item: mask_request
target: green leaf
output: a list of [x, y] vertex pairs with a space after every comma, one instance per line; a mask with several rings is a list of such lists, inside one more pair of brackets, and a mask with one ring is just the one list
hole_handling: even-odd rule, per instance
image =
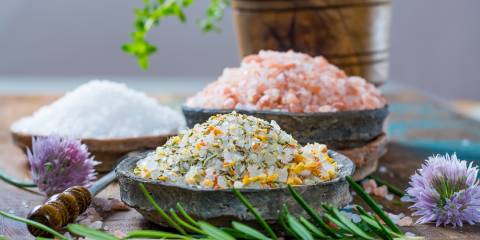
[[388, 233], [386, 229], [378, 220], [378, 219], [375, 218], [376, 223], [377, 221], [378, 226], [380, 226], [381, 231], [386, 240], [393, 240], [393, 237]]
[[67, 240], [67, 238], [60, 233], [49, 227], [41, 223], [36, 222], [29, 219], [24, 218], [16, 216], [0, 210], [0, 215], [15, 221], [24, 223], [38, 228], [46, 232], [50, 233], [54, 236], [62, 240]]
[[222, 228], [222, 232], [223, 231], [235, 238], [240, 239], [249, 239], [250, 237], [242, 232], [239, 231], [233, 228], [225, 227]]
[[184, 218], [188, 221], [193, 225], [198, 227], [199, 226], [197, 221], [194, 219], [188, 214], [180, 203], [178, 203], [176, 204], [177, 208]]
[[330, 214], [328, 213], [324, 213], [324, 217], [329, 221], [336, 225], [339, 228], [349, 233], [352, 233], [350, 229], [340, 221]]
[[261, 216], [258, 212], [248, 201], [238, 190], [234, 188], [233, 191], [236, 196], [247, 208], [255, 217], [257, 221], [266, 231], [273, 239], [277, 239], [277, 237], [273, 230], [271, 228], [267, 223]]
[[312, 219], [316, 221], [316, 222], [325, 233], [335, 238], [337, 237], [337, 235], [321, 218], [310, 206], [293, 188], [292, 186], [288, 185], [288, 189], [293, 197], [302, 207]]
[[222, 231], [222, 230], [206, 222], [199, 221], [200, 228], [205, 232], [205, 234], [212, 238], [216, 240], [235, 240], [235, 238], [234, 238], [227, 233]]
[[139, 238], [164, 239], [189, 239], [189, 237], [173, 233], [161, 231], [149, 230], [137, 230], [129, 232], [126, 236], [125, 239]]
[[[381, 227], [377, 224], [379, 223], [375, 220], [375, 218], [365, 211], [362, 207], [357, 205], [355, 208], [358, 211], [363, 222], [369, 226], [369, 228], [373, 230], [377, 233], [380, 231], [381, 231]], [[401, 237], [404, 235], [400, 234], [399, 234], [393, 231], [389, 228], [386, 228], [387, 232], [391, 235], [395, 237]]]
[[335, 217], [341, 222], [348, 228], [350, 229], [353, 234], [367, 240], [373, 240], [373, 238], [366, 233], [361, 229], [358, 227], [348, 219], [336, 208], [331, 208], [332, 211]]
[[299, 238], [295, 232], [287, 225], [287, 222], [286, 217], [288, 213], [288, 210], [286, 204], [283, 204], [282, 209], [280, 212], [279, 216], [278, 221], [280, 224], [285, 230], [287, 234], [288, 235], [293, 237], [296, 239], [298, 239]]
[[2, 180], [7, 183], [17, 187], [24, 188], [32, 188], [37, 187], [37, 185], [31, 182], [25, 182], [17, 180], [0, 171], [0, 180]]
[[178, 230], [181, 234], [186, 235], [186, 233], [184, 229], [171, 219], [171, 218], [155, 201], [151, 195], [147, 190], [145, 186], [141, 183], [140, 182], [139, 186], [142, 192], [147, 199], [157, 211], [167, 222], [171, 227], [173, 227]]
[[312, 240], [314, 239], [310, 232], [294, 217], [290, 214], [287, 214], [286, 217], [287, 217], [287, 221], [292, 230], [302, 239], [305, 240]]
[[346, 179], [349, 183], [352, 188], [367, 204], [394, 232], [401, 234], [403, 234], [401, 230], [398, 227], [378, 205], [369, 194], [364, 191], [361, 186], [356, 183], [350, 176], [347, 176]]
[[254, 239], [263, 240], [269, 240], [271, 239], [267, 237], [263, 234], [255, 229], [251, 227], [238, 222], [233, 221], [232, 224], [233, 228], [245, 234]]
[[300, 216], [299, 220], [314, 236], [318, 238], [321, 238], [324, 239], [329, 237], [325, 234], [318, 228], [313, 224], [307, 220], [307, 219], [302, 216]]
[[117, 240], [119, 239], [108, 233], [93, 229], [87, 227], [79, 224], [70, 224], [66, 227], [70, 232], [83, 237], [99, 240]]
[[170, 214], [174, 220], [182, 226], [190, 230], [191, 231], [196, 232], [200, 234], [204, 234], [204, 232], [196, 227], [191, 225], [188, 223], [184, 221], [178, 216], [174, 210], [175, 209], [170, 209]]

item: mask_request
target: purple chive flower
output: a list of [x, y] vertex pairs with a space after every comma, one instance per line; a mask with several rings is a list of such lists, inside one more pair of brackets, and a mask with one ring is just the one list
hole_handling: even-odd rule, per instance
[[49, 196], [63, 191], [69, 187], [79, 185], [88, 187], [96, 177], [94, 166], [98, 164], [90, 154], [87, 149], [86, 145], [82, 144], [79, 140], [65, 138], [54, 136], [49, 137], [42, 137], [32, 138], [32, 149], [28, 151], [28, 159], [30, 164], [32, 177], [40, 190]]
[[410, 187], [406, 190], [411, 202], [415, 202], [410, 208], [414, 211], [413, 215], [422, 216], [416, 221], [420, 224], [434, 222], [437, 227], [441, 225], [445, 226], [450, 224], [454, 227], [458, 226], [462, 227], [464, 222], [468, 223], [472, 225], [476, 223], [480, 222], [480, 188], [478, 178], [478, 168], [469, 164], [465, 161], [459, 160], [455, 154], [449, 156], [447, 153], [445, 156], [439, 155], [429, 157], [419, 170], [410, 178]]

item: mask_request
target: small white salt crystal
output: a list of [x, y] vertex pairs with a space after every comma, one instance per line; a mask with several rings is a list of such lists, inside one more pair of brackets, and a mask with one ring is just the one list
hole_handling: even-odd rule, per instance
[[387, 194], [386, 196], [385, 194], [385, 199], [389, 201], [392, 201], [394, 199], [394, 195], [392, 194]]
[[412, 200], [410, 196], [406, 195], [405, 195], [401, 197], [400, 200], [402, 202], [411, 202]]
[[341, 211], [342, 214], [349, 219], [354, 223], [358, 223], [361, 222], [361, 219], [359, 215], [351, 212]]
[[415, 237], [416, 235], [414, 233], [410, 232], [405, 232], [405, 236], [410, 237]]
[[112, 234], [116, 237], [121, 239], [125, 238], [127, 234], [126, 234], [123, 232], [119, 230], [115, 230]]
[[413, 223], [413, 221], [411, 217], [407, 216], [406, 216], [402, 218], [397, 222], [395, 223], [399, 226], [411, 226]]
[[103, 224], [103, 222], [101, 221], [96, 221], [94, 222], [89, 225], [87, 225], [91, 228], [98, 230], [102, 228]]
[[129, 88], [124, 84], [106, 81], [93, 80], [75, 89], [51, 104], [43, 107], [30, 116], [15, 122], [10, 128], [15, 132], [37, 135], [56, 135], [80, 138], [89, 138], [102, 139], [128, 137], [134, 137], [175, 133], [184, 126], [185, 120], [180, 113], [161, 105], [153, 98], [149, 97], [144, 93]]

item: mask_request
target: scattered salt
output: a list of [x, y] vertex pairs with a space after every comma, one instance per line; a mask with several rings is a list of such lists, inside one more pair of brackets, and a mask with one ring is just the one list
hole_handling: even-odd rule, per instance
[[388, 171], [386, 167], [384, 166], [380, 166], [378, 170], [380, 173], [386, 173]]
[[408, 237], [415, 237], [416, 235], [414, 233], [410, 232], [405, 232], [405, 236]]
[[371, 192], [372, 194], [377, 187], [377, 184], [375, 180], [371, 179], [367, 180], [365, 180], [362, 182], [362, 186], [366, 192], [370, 194]]
[[91, 228], [98, 230], [102, 228], [103, 224], [103, 222], [101, 221], [96, 221], [94, 222], [89, 225], [87, 225]]
[[127, 235], [127, 234], [119, 230], [115, 230], [112, 234], [116, 237], [120, 239], [122, 239], [126, 237]]
[[407, 216], [406, 216], [402, 218], [397, 222], [396, 223], [396, 224], [402, 227], [403, 226], [411, 226], [413, 223], [413, 219], [411, 217]]
[[56, 135], [80, 138], [94, 138], [99, 139], [143, 136], [176, 133], [179, 128], [183, 128], [185, 120], [180, 113], [159, 104], [154, 98], [148, 97], [145, 93], [130, 89], [124, 84], [108, 81], [93, 80], [77, 88], [51, 104], [43, 107], [30, 116], [22, 119], [14, 123], [11, 128], [15, 132], [37, 135]]
[[361, 219], [359, 215], [355, 213], [347, 211], [341, 211], [341, 212], [346, 218], [351, 220], [353, 223], [357, 223], [361, 222]]
[[392, 201], [394, 199], [394, 195], [392, 194], [387, 194], [386, 196], [385, 194], [385, 199], [389, 201]]

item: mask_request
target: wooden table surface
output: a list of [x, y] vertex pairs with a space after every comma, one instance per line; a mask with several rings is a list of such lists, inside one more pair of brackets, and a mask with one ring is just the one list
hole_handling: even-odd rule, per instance
[[[480, 123], [466, 118], [449, 110], [445, 102], [435, 100], [420, 93], [407, 89], [386, 87], [385, 93], [389, 100], [391, 113], [387, 123], [387, 130], [390, 140], [388, 152], [380, 161], [380, 165], [387, 168], [387, 173], [375, 173], [380, 177], [403, 188], [408, 184], [408, 178], [420, 165], [425, 157], [433, 153], [457, 152], [458, 157], [474, 161], [480, 159]], [[28, 179], [28, 171], [26, 165], [26, 158], [22, 152], [13, 145], [8, 130], [11, 123], [20, 117], [30, 114], [41, 106], [54, 100], [57, 96], [13, 95], [9, 96], [3, 95], [0, 99], [0, 169], [15, 177], [22, 179]], [[26, 191], [0, 182], [0, 209], [21, 216], [26, 216], [30, 209], [43, 201], [44, 197], [35, 192]], [[459, 229], [445, 228], [437, 228], [432, 225], [414, 225], [402, 229], [416, 234], [424, 236], [428, 239], [480, 239], [480, 225], [463, 227]], [[134, 210], [123, 212], [116, 212], [105, 216], [105, 227], [111, 232], [118, 230], [125, 232], [132, 229], [147, 228], [153, 229], [157, 227], [145, 220]], [[0, 217], [0, 234], [12, 239], [33, 239], [29, 234], [25, 225]], [[392, 202], [377, 199], [384, 207], [388, 211], [396, 214], [401, 213], [410, 214], [407, 204], [397, 205]], [[117, 184], [113, 184], [100, 194], [101, 197], [119, 197]], [[184, 99], [180, 97], [164, 97], [159, 101], [176, 106]]]

